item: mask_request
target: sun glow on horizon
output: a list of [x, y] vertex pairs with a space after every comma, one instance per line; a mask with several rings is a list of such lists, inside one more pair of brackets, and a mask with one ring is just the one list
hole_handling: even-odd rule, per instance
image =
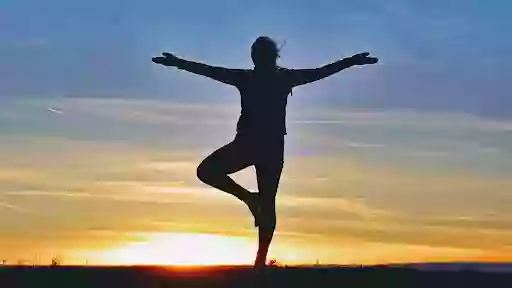
[[256, 243], [244, 237], [205, 234], [183, 233], [144, 233], [145, 241], [135, 242], [130, 242], [108, 250], [87, 253], [93, 261], [103, 265], [157, 265], [190, 266], [229, 265], [239, 265], [252, 264], [256, 250]]

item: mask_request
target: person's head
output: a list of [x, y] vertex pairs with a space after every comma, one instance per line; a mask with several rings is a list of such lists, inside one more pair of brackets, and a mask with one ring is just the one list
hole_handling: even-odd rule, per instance
[[262, 67], [269, 67], [269, 68], [277, 66], [277, 60], [279, 57], [279, 50], [275, 42], [271, 38], [264, 36], [262, 36], [257, 38], [254, 42], [251, 47], [251, 57], [253, 62], [255, 66]]

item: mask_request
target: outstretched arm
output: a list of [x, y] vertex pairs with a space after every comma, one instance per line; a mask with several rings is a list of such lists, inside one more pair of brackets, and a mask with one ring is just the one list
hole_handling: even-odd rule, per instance
[[173, 66], [179, 69], [184, 70], [189, 72], [207, 77], [221, 82], [227, 84], [233, 85], [237, 85], [240, 73], [241, 70], [222, 68], [224, 67], [217, 67], [204, 64], [179, 58], [169, 53], [162, 53], [163, 57], [155, 57], [151, 59], [155, 63], [167, 66]]
[[301, 85], [313, 82], [327, 77], [355, 65], [373, 64], [378, 62], [378, 59], [373, 57], [368, 57], [370, 53], [366, 52], [348, 57], [326, 65], [319, 68], [311, 69], [300, 69], [294, 70], [291, 74], [291, 81], [292, 87]]

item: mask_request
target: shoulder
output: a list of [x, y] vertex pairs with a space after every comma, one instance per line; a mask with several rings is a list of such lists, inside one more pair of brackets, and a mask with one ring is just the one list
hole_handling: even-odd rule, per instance
[[243, 78], [244, 79], [252, 74], [251, 73], [252, 70], [244, 69], [230, 69], [230, 72], [234, 75], [239, 78]]
[[230, 69], [230, 75], [233, 80], [234, 85], [238, 87], [242, 87], [242, 86], [246, 85], [247, 82], [251, 75], [251, 71], [253, 70], [243, 69]]
[[297, 70], [293, 69], [282, 67], [278, 67], [278, 73], [286, 77], [290, 77], [294, 75], [296, 71]]
[[283, 67], [278, 67], [278, 73], [282, 79], [286, 80], [287, 81], [292, 81], [296, 74], [296, 70], [294, 69], [287, 68]]

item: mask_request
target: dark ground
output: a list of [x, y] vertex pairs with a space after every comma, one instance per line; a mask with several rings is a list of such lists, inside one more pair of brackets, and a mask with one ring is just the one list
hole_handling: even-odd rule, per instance
[[10, 288], [25, 287], [121, 287], [249, 287], [412, 287], [483, 287], [487, 288], [502, 287], [512, 288], [512, 274], [487, 273], [466, 271], [456, 272], [422, 272], [412, 269], [394, 268], [269, 268], [259, 271], [245, 267], [189, 268], [185, 269], [154, 267], [60, 267], [0, 267], [0, 287]]

